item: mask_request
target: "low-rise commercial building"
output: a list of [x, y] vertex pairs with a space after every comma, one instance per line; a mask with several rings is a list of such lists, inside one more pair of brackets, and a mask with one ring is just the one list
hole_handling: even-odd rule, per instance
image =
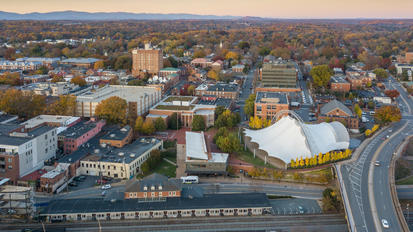
[[190, 175], [193, 174], [198, 174], [207, 175], [211, 174], [216, 175], [224, 175], [227, 173], [228, 157], [228, 153], [216, 153], [208, 151], [205, 140], [204, 133], [191, 132], [187, 132], [185, 137], [186, 141], [185, 147], [186, 151], [185, 166], [185, 172]]
[[199, 86], [195, 89], [195, 95], [200, 97], [209, 96], [217, 98], [237, 99], [239, 90], [239, 86], [234, 84], [230, 84], [218, 83], [216, 84], [203, 84]]
[[215, 116], [214, 114], [216, 106], [214, 105], [202, 105], [198, 104], [198, 97], [182, 96], [170, 96], [157, 104], [150, 109], [147, 117], [155, 119], [159, 117], [163, 118], [166, 116], [169, 118], [172, 114], [177, 113], [177, 115], [181, 121], [183, 127], [192, 127], [192, 122], [194, 115], [199, 115], [203, 117], [207, 128], [214, 125]]
[[70, 58], [61, 61], [60, 64], [64, 65], [80, 67], [85, 68], [93, 68], [95, 63], [98, 61], [100, 61], [100, 59], [92, 58]]
[[140, 180], [133, 179], [127, 184], [124, 195], [124, 199], [138, 199], [141, 201], [149, 202], [160, 201], [166, 200], [166, 198], [181, 197], [182, 185], [182, 181], [179, 179], [168, 179], [168, 177], [155, 173]]
[[110, 85], [98, 89], [90, 90], [77, 96], [76, 115], [83, 117], [91, 117], [95, 116], [95, 110], [97, 106], [101, 101], [110, 98], [108, 97], [116, 96], [126, 100], [128, 105], [128, 111], [129, 115], [136, 117], [144, 114], [148, 112], [151, 107], [161, 100], [161, 88], [156, 87], [138, 86]]
[[106, 144], [113, 147], [121, 148], [132, 141], [133, 136], [133, 132], [132, 128], [128, 125], [125, 126], [121, 128], [118, 127], [110, 128], [108, 133], [100, 138], [100, 143], [102, 144]]
[[337, 75], [332, 76], [330, 82], [330, 89], [335, 92], [349, 92], [351, 88], [351, 84], [346, 80], [344, 75], [340, 74], [335, 74]]
[[104, 120], [96, 121], [94, 119], [86, 122], [82, 121], [70, 127], [58, 135], [58, 139], [62, 142], [63, 146], [63, 150], [65, 154], [69, 154], [77, 150], [79, 146], [83, 145], [100, 132], [102, 128], [106, 123]]
[[18, 61], [0, 60], [0, 70], [21, 70], [25, 71], [36, 70], [42, 66], [43, 65], [42, 62], [32, 62]]
[[163, 141], [155, 138], [142, 138], [120, 148], [114, 148], [105, 144], [95, 145], [90, 145], [93, 149], [87, 156], [81, 159], [78, 174], [94, 176], [103, 176], [122, 179], [129, 179], [134, 177], [140, 170], [141, 165], [148, 159], [152, 150], [161, 150], [163, 147]]
[[297, 71], [295, 65], [291, 62], [279, 60], [272, 63], [264, 63], [262, 68], [261, 75], [262, 87], [267, 88], [297, 88]]
[[272, 120], [277, 113], [284, 110], [288, 110], [289, 108], [289, 103], [288, 98], [286, 93], [282, 92], [257, 92], [254, 107], [254, 116], [270, 120]]
[[35, 83], [29, 84], [19, 87], [20, 90], [30, 92], [34, 92], [35, 94], [48, 96], [52, 96], [57, 97], [61, 95], [66, 95], [81, 89], [79, 86], [68, 82], [59, 82], [55, 83], [45, 82], [37, 82], [39, 83]]

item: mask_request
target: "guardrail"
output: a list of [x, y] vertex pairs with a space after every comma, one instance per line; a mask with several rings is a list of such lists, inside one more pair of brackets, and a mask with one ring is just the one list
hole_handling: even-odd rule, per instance
[[338, 170], [342, 167], [341, 166], [340, 164], [334, 164], [333, 167], [335, 168], [340, 186], [341, 190], [340, 193], [343, 200], [343, 203], [347, 219], [347, 223], [349, 231], [354, 232], [356, 232], [357, 231], [355, 225], [354, 219], [352, 213], [351, 214], [351, 209], [347, 195], [347, 194], [344, 182], [342, 179], [341, 172]]
[[393, 204], [395, 208], [398, 219], [403, 230], [404, 231], [408, 232], [410, 231], [407, 223], [404, 217], [404, 216], [398, 197], [395, 183], [395, 179], [394, 175], [395, 171], [395, 163], [398, 157], [400, 156], [403, 149], [409, 141], [413, 136], [410, 136], [405, 138], [404, 142], [400, 145], [395, 155], [393, 155], [390, 163], [389, 174], [390, 191], [391, 193]]

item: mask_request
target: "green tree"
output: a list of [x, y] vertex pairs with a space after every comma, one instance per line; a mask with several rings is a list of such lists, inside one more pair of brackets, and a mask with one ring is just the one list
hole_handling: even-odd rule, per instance
[[155, 120], [154, 124], [156, 131], [165, 131], [167, 128], [165, 121], [160, 117], [159, 117]]
[[245, 102], [244, 109], [245, 115], [246, 113], [247, 117], [249, 117], [254, 115], [254, 107], [256, 95], [255, 94], [251, 94]]
[[182, 124], [181, 120], [178, 114], [176, 113], [174, 113], [169, 117], [168, 122], [168, 127], [173, 130], [176, 130], [181, 128]]
[[104, 119], [109, 123], [114, 123], [112, 124], [121, 123], [126, 123], [127, 104], [126, 100], [116, 96], [113, 96], [101, 101], [96, 107], [95, 111], [95, 115], [102, 119]]
[[114, 65], [114, 69], [116, 70], [123, 69], [127, 70], [131, 70], [132, 64], [132, 59], [131, 55], [124, 55], [117, 57], [115, 62]]
[[136, 120], [134, 129], [135, 129], [136, 132], [142, 133], [142, 129], [144, 121], [142, 117], [143, 116], [139, 116]]
[[354, 109], [354, 111], [359, 118], [363, 117], [362, 116], [362, 111], [359, 105], [360, 104], [355, 104]]
[[327, 66], [329, 65], [318, 65], [311, 69], [310, 74], [312, 76], [315, 87], [320, 88], [326, 88], [328, 84], [333, 73], [329, 67]]
[[201, 131], [205, 130], [205, 123], [204, 118], [200, 115], [195, 115], [193, 116], [192, 125], [192, 130], [195, 131]]
[[386, 72], [387, 71], [381, 68], [378, 69], [376, 69], [373, 71], [376, 75], [376, 76], [379, 80], [383, 80], [388, 78], [388, 73]]
[[198, 50], [194, 52], [193, 57], [194, 58], [203, 58], [207, 55], [206, 54], [204, 50]]

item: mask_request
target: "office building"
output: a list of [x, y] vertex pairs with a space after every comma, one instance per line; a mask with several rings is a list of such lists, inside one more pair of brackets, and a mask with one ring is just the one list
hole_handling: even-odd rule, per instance
[[297, 88], [297, 73], [295, 65], [293, 63], [285, 61], [278, 61], [273, 63], [264, 63], [262, 69], [261, 77], [262, 87], [267, 88]]
[[287, 94], [282, 92], [257, 92], [254, 107], [254, 116], [270, 120], [272, 120], [277, 113], [284, 110], [288, 110], [289, 108], [289, 102], [287, 96]]

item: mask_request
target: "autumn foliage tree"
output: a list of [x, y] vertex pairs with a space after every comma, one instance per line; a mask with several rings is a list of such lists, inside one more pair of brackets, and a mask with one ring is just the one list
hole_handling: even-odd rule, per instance
[[60, 95], [58, 100], [47, 107], [46, 112], [47, 114], [58, 115], [62, 115], [71, 116], [75, 115], [76, 107], [76, 96], [72, 95]]
[[117, 123], [126, 123], [127, 104], [126, 100], [116, 96], [113, 96], [101, 101], [97, 106], [95, 110], [95, 115], [102, 119], [105, 119], [107, 122], [116, 124]]
[[45, 96], [37, 95], [32, 92], [25, 92], [15, 89], [9, 89], [4, 92], [0, 92], [0, 111], [3, 111], [7, 113], [17, 115], [22, 118], [30, 118], [42, 114], [45, 110], [46, 105], [46, 101]]
[[85, 79], [79, 76], [75, 77], [71, 79], [71, 83], [76, 84], [74, 85], [85, 86], [87, 84]]
[[395, 106], [391, 105], [387, 105], [389, 106], [384, 106], [377, 110], [376, 109], [375, 117], [375, 121], [380, 124], [382, 125], [387, 124], [392, 122], [396, 122], [401, 120], [401, 113], [399, 108]]
[[399, 97], [400, 94], [398, 90], [394, 89], [392, 90], [386, 90], [384, 91], [385, 95], [389, 97], [393, 100], [398, 97]]

